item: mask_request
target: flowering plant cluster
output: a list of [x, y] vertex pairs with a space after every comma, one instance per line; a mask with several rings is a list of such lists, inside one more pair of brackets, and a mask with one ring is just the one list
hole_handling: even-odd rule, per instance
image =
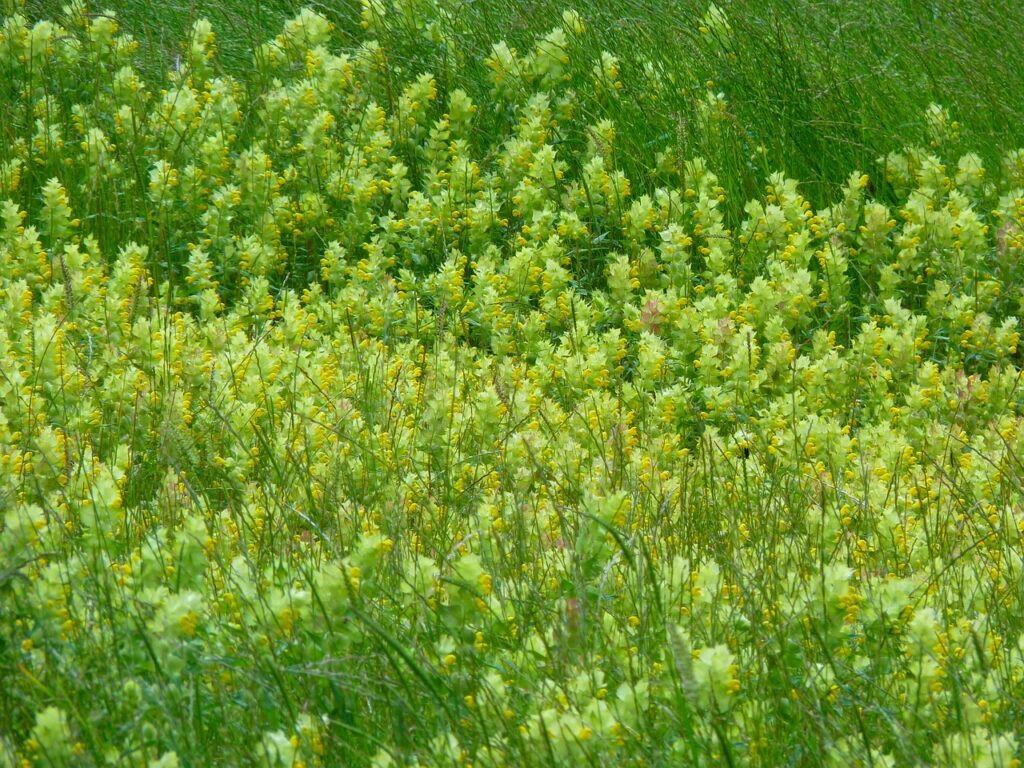
[[[775, 765], [811, 750], [829, 765], [1016, 766], [1024, 719], [1024, 494], [1020, 326], [1024, 288], [1024, 149], [988, 170], [977, 156], [942, 157], [955, 123], [939, 105], [923, 116], [936, 141], [881, 157], [872, 173], [852, 173], [834, 205], [817, 210], [781, 172], [734, 221], [713, 168], [667, 149], [643, 186], [623, 171], [614, 123], [579, 108], [580, 98], [617, 99], [620, 63], [608, 52], [589, 62], [575, 44], [586, 24], [574, 11], [526, 52], [498, 41], [484, 59], [493, 103], [477, 105], [459, 85], [460, 60], [445, 72], [411, 72], [373, 33], [387, 15], [405, 15], [443, 43], [452, 12], [442, 0], [363, 1], [364, 43], [341, 50], [325, 17], [305, 9], [257, 51], [245, 81], [221, 72], [211, 24], [195, 22], [178, 64], [160, 83], [146, 82], [114, 17], [71, 3], [58, 23], [11, 14], [0, 25], [0, 508], [0, 765], [470, 766], [604, 764]], [[700, 27], [710, 46], [730, 46], [728, 17], [712, 5]], [[704, 131], [727, 119], [725, 95], [708, 93]]]

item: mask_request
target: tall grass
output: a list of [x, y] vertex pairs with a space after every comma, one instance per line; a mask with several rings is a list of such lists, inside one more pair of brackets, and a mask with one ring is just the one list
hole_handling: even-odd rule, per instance
[[[883, 154], [926, 139], [921, 117], [931, 102], [945, 106], [959, 124], [960, 147], [980, 153], [989, 166], [998, 161], [1003, 148], [1024, 145], [1024, 72], [1017, 64], [1024, 56], [1024, 6], [1014, 0], [861, 2], [810, 0], [735, 0], [721, 3], [734, 33], [719, 46], [709, 44], [699, 30], [709, 4], [695, 0], [588, 0], [575, 6], [587, 23], [579, 54], [596, 63], [605, 49], [621, 59], [623, 88], [614, 99], [597, 102], [584, 93], [583, 108], [615, 120], [632, 176], [642, 181], [655, 166], [656, 153], [667, 150], [683, 158], [702, 155], [739, 201], [756, 195], [772, 171], [782, 170], [801, 181], [814, 205], [826, 204], [854, 169], [869, 170]], [[416, 24], [387, 16], [379, 33], [399, 78], [424, 71], [443, 73], [457, 60], [448, 87], [462, 87], [481, 104], [488, 100], [483, 60], [497, 40], [527, 50], [537, 37], [560, 22], [564, 5], [547, 1], [444, 2], [449, 20], [445, 45], [426, 39]], [[296, 0], [149, 3], [119, 0], [108, 4], [145, 47], [144, 69], [156, 74], [180, 57], [181, 31], [203, 15], [221, 31], [222, 67], [237, 74], [251, 65], [251, 51], [304, 4]], [[361, 5], [353, 0], [306, 3], [335, 22], [340, 41], [351, 46], [368, 36], [360, 25]], [[720, 135], [708, 137], [694, 108], [709, 89], [726, 95], [730, 123]], [[673, 86], [651, 90], [650, 67], [673, 77]], [[59, 17], [59, 3], [32, 1], [36, 14]]]
[[674, 765], [1015, 766], [1024, 731], [1024, 416], [1019, 319], [1024, 308], [1024, 154], [1018, 149], [1020, 73], [991, 50], [1016, 51], [1022, 10], [1012, 5], [733, 3], [721, 7], [595, 2], [572, 13], [549, 4], [411, 2], [300, 11], [284, 3], [114, 6], [135, 51], [100, 12], [38, 4], [2, 27], [0, 70], [0, 766], [264, 766]]

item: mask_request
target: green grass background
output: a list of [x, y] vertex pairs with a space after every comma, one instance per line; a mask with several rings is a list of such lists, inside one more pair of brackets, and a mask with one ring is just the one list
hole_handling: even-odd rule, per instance
[[[615, 120], [633, 175], [641, 178], [658, 151], [673, 147], [681, 157], [704, 155], [739, 204], [759, 191], [767, 174], [778, 169], [801, 181], [813, 204], [824, 204], [853, 170], [872, 170], [879, 155], [925, 140], [923, 114], [932, 101], [943, 105], [961, 126], [959, 142], [964, 151], [977, 151], [991, 168], [1006, 150], [1024, 145], [1024, 5], [1016, 0], [719, 0], [734, 30], [731, 51], [712, 51], [697, 31], [708, 4], [702, 0], [564, 0], [455, 0], [444, 4], [459, 23], [452, 33], [465, 67], [458, 68], [459, 85], [483, 105], [488, 101], [483, 60], [498, 39], [526, 52], [537, 38], [560, 21], [562, 11], [573, 6], [588, 24], [582, 47], [596, 61], [603, 49], [621, 57], [624, 90], [602, 109]], [[237, 74], [249, 66], [253, 46], [269, 38], [304, 4], [333, 19], [341, 45], [356, 44], [369, 35], [360, 26], [360, 5], [357, 1], [245, 0], [166, 2], [111, 0], [107, 5], [143, 46], [142, 61], [152, 74], [172, 63], [188, 25], [205, 15], [217, 30], [221, 65]], [[385, 33], [405, 60], [394, 63], [406, 75], [442, 70], [441, 60], [452, 53], [424, 39], [420, 32], [391, 20]], [[729, 100], [730, 120], [723, 134], [712, 139], [695, 127], [694, 106], [709, 82]], [[680, 87], [651, 94], [641, 60], [674, 74]], [[60, 2], [34, 0], [28, 4], [33, 16], [60, 18]]]

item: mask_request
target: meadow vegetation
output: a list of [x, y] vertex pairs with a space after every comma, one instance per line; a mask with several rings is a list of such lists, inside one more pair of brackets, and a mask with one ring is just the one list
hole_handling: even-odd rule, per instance
[[[852, 80], [821, 67], [843, 48], [822, 39], [808, 3], [778, 3], [776, 40], [752, 34], [770, 16], [712, 4], [656, 22], [656, 4], [597, 2], [574, 9], [429, 0], [373, 0], [331, 8], [260, 5], [218, 52], [219, 28], [204, 17], [155, 16], [149, 24], [189, 23], [182, 45], [124, 31], [116, 15], [79, 2], [53, 9], [7, 1], [0, 38], [0, 766], [199, 766], [810, 765], [1016, 768], [1024, 731], [1024, 436], [1019, 317], [1024, 309], [1024, 163], [1019, 74], [990, 47], [1024, 45], [1008, 33], [1022, 12], [993, 3], [934, 17], [928, 35], [971, 23], [960, 48], [873, 70], [869, 45], [842, 66]], [[771, 78], [756, 53], [772, 49], [788, 75]], [[882, 31], [899, 36], [917, 16], [904, 9]], [[927, 68], [934, 90], [899, 91]]]

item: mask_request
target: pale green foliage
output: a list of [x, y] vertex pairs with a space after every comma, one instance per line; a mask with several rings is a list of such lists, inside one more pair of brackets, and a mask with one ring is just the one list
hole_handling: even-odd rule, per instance
[[[19, 127], [0, 148], [0, 680], [0, 759], [38, 765], [319, 765], [780, 765], [810, 750], [832, 765], [1015, 765], [1024, 696], [1021, 314], [1024, 297], [1024, 155], [1016, 150], [991, 174], [978, 155], [941, 156], [957, 126], [938, 104], [921, 116], [936, 144], [879, 157], [876, 174], [851, 173], [833, 204], [816, 210], [795, 180], [779, 172], [733, 223], [723, 183], [704, 159], [692, 158], [643, 187], [623, 169], [616, 123], [580, 111], [572, 88], [619, 91], [620, 61], [609, 52], [585, 66], [574, 60], [586, 17], [569, 10], [525, 52], [499, 41], [482, 56], [493, 104], [478, 103], [438, 73], [389, 70], [392, 51], [373, 39], [342, 50], [327, 19], [307, 8], [260, 48], [244, 82], [220, 71], [213, 25], [195, 22], [180, 63], [158, 84], [144, 82], [115, 20], [77, 9], [63, 27], [14, 15], [2, 23], [0, 105]], [[371, 34], [390, 17], [434, 19], [427, 34], [444, 38], [450, 8], [439, 2], [364, 2], [362, 19]], [[728, 51], [735, 35], [724, 10], [710, 6], [702, 34]], [[729, 121], [727, 97], [711, 90], [699, 109], [709, 131]], [[485, 109], [512, 114], [503, 133], [476, 131]], [[895, 192], [876, 200], [872, 175]]]

